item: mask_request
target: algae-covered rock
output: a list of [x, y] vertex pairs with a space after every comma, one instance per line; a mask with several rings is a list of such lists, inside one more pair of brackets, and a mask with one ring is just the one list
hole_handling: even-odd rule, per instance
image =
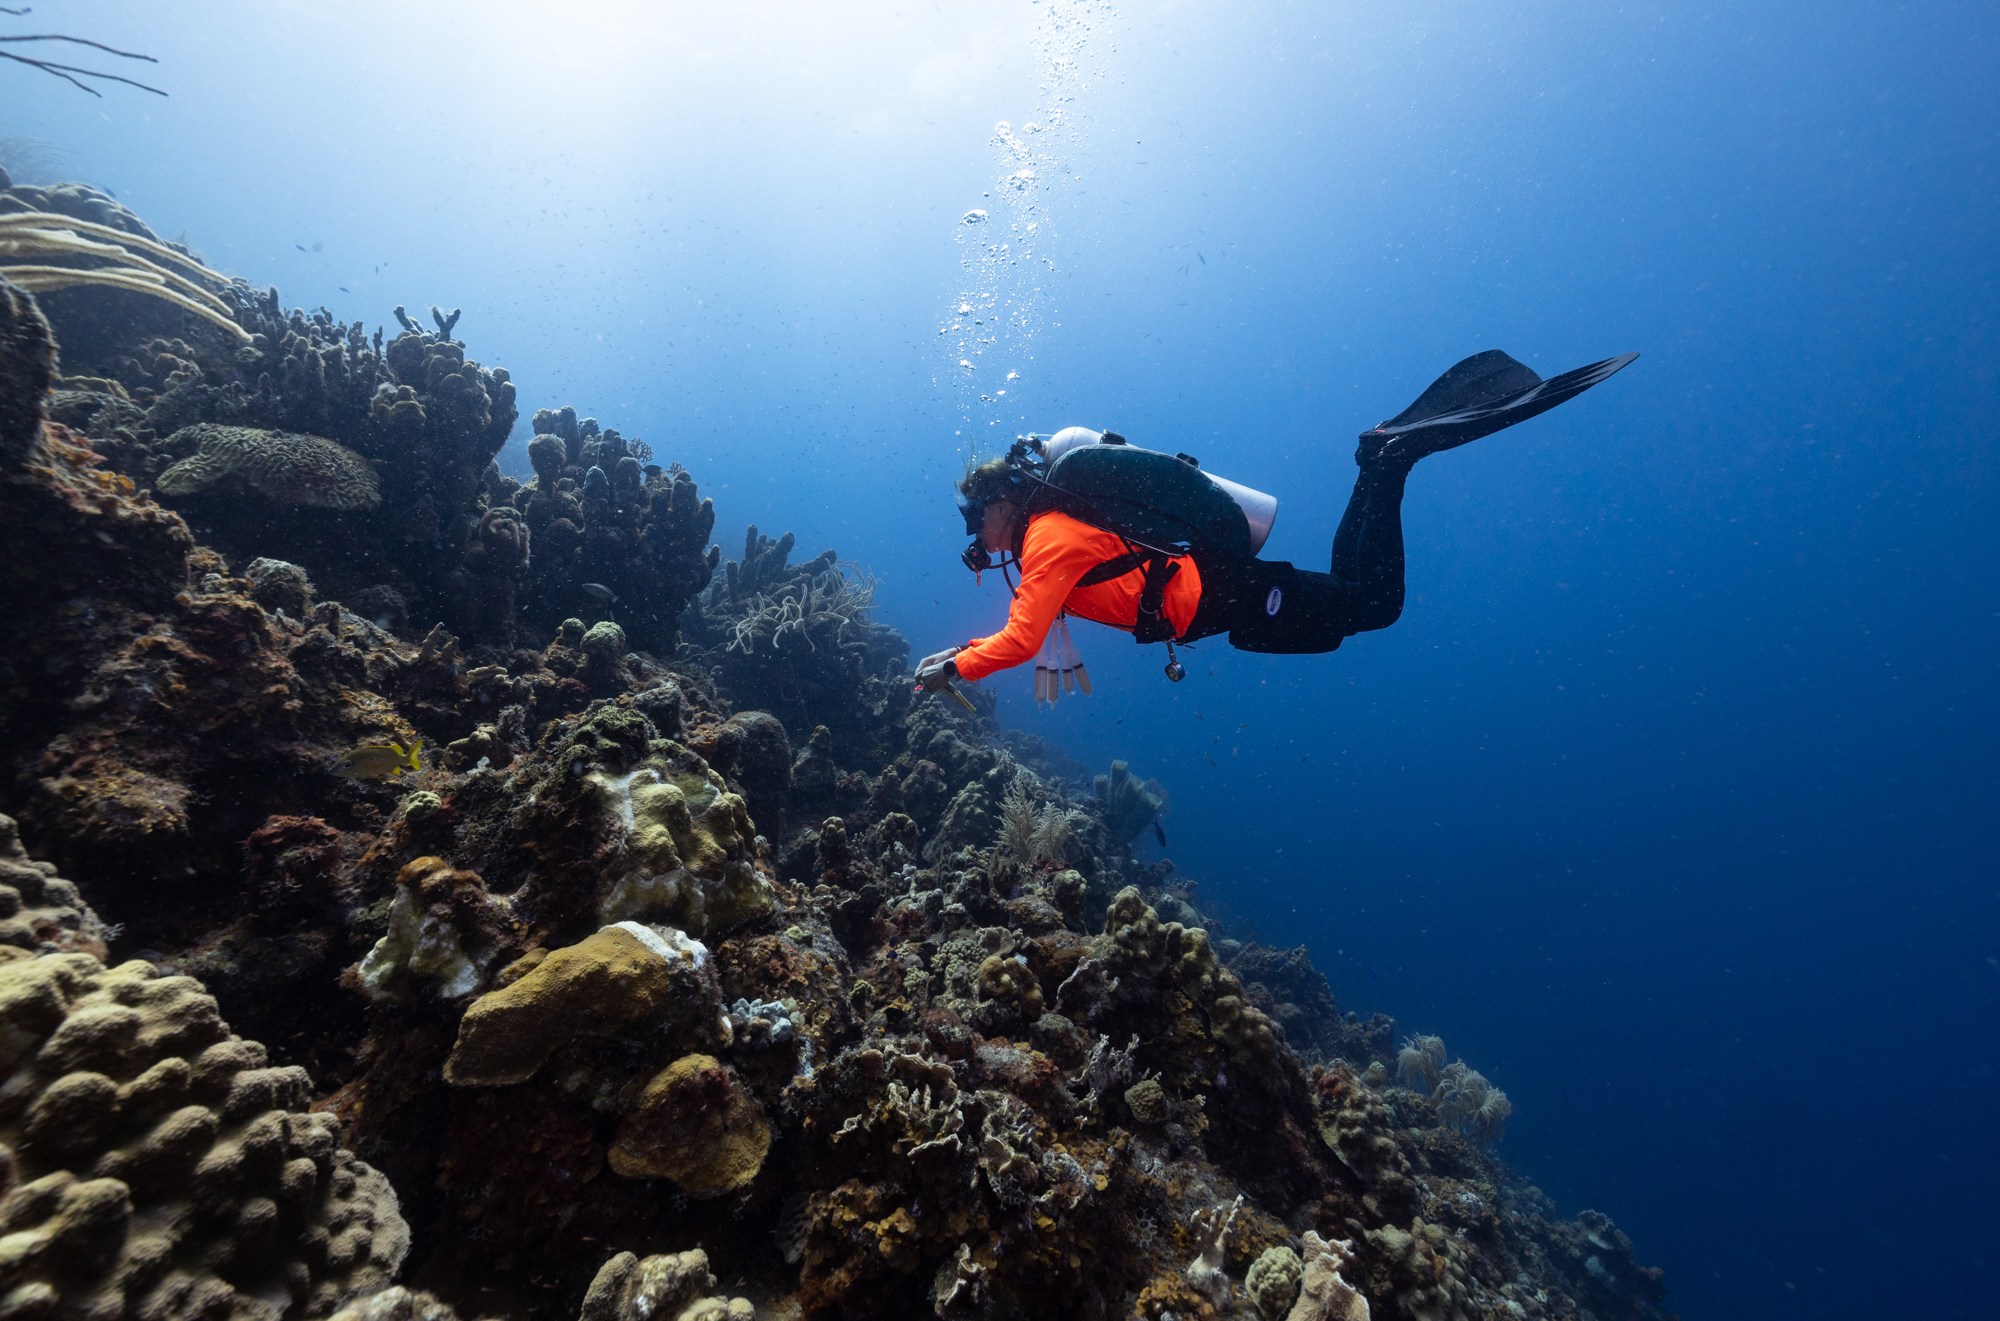
[[295, 618], [302, 618], [313, 603], [313, 590], [307, 571], [299, 565], [273, 558], [261, 557], [252, 560], [245, 568], [244, 575], [250, 586], [250, 596], [268, 610], [283, 610]]
[[716, 1283], [705, 1252], [697, 1248], [685, 1252], [650, 1256], [642, 1260], [631, 1252], [621, 1252], [605, 1263], [589, 1287], [579, 1315], [579, 1321], [750, 1321], [756, 1310], [746, 1299], [704, 1296]]
[[0, 1312], [48, 1317], [325, 1315], [345, 1300], [388, 1285], [407, 1250], [410, 1236], [386, 1179], [339, 1147], [335, 1118], [307, 1111], [311, 1083], [302, 1068], [268, 1066], [263, 1046], [232, 1036], [212, 1000], [193, 978], [162, 976], [143, 961], [108, 969], [91, 956], [72, 953], [0, 963], [0, 1163], [8, 1175], [0, 1212]]
[[[630, 773], [645, 759], [657, 733], [640, 711], [605, 702], [592, 709], [567, 735], [551, 761], [555, 774], [580, 777], [594, 772], [612, 775]], [[551, 649], [578, 650], [584, 633], [581, 621], [568, 620]]]
[[28, 451], [40, 429], [44, 400], [55, 377], [55, 353], [51, 330], [31, 295], [0, 278], [0, 464], [10, 465]]
[[642, 1027], [670, 1033], [720, 1021], [720, 1000], [706, 969], [707, 949], [677, 932], [663, 932], [629, 922], [606, 927], [578, 944], [551, 952], [519, 979], [474, 1001], [461, 1021], [457, 1041], [444, 1067], [445, 1080], [456, 1086], [498, 1086], [521, 1083], [532, 1077], [558, 1048], [575, 1037], [612, 1038]]
[[456, 1310], [428, 1292], [411, 1290], [401, 1286], [395, 1286], [350, 1302], [331, 1315], [328, 1321], [462, 1321]]
[[707, 1054], [690, 1054], [674, 1062], [648, 1081], [621, 1126], [607, 1157], [614, 1172], [626, 1178], [668, 1178], [692, 1197], [717, 1197], [748, 1184], [757, 1174], [770, 1147], [771, 1131], [760, 1106], [732, 1069]]
[[615, 661], [624, 655], [627, 649], [626, 633], [617, 623], [607, 620], [591, 625], [582, 638], [581, 649], [590, 658], [606, 661]]

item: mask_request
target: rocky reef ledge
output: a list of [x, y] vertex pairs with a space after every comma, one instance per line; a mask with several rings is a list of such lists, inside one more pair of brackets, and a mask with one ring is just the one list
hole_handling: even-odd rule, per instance
[[216, 275], [111, 199], [82, 187], [14, 188], [0, 175], [0, 216], [17, 242], [0, 261], [0, 953], [0, 1315], [29, 1317], [1138, 1318], [1663, 1319], [1663, 1282], [1605, 1216], [1564, 1217], [1496, 1158], [1507, 1098], [1436, 1040], [1342, 1011], [1304, 953], [1230, 939], [1201, 915], [1192, 884], [1130, 855], [1158, 800], [1123, 764], [1095, 780], [1037, 741], [911, 691], [904, 640], [873, 618], [867, 578], [756, 530], [726, 563], [694, 479], [646, 443], [557, 406], [535, 413], [526, 483], [493, 464], [517, 417], [515, 382], [467, 356], [455, 311], [398, 312], [393, 338]]

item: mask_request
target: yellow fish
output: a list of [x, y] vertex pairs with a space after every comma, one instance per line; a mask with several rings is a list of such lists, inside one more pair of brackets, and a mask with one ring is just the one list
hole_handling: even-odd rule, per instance
[[395, 779], [408, 772], [412, 773], [422, 769], [419, 756], [423, 742], [419, 737], [406, 748], [398, 741], [360, 744], [339, 756], [332, 767], [336, 774], [349, 778], [377, 781]]

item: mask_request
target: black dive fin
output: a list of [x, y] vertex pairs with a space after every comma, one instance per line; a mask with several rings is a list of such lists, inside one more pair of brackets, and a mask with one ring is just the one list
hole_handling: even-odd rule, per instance
[[1467, 358], [1451, 367], [1425, 390], [1409, 407], [1381, 425], [1379, 429], [1388, 431], [1470, 408], [1488, 406], [1543, 382], [1534, 371], [1500, 350], [1488, 350]]
[[1395, 446], [1417, 456], [1464, 444], [1547, 411], [1616, 373], [1640, 355], [1631, 353], [1593, 363], [1546, 380], [1502, 351], [1489, 350], [1465, 359], [1448, 370], [1401, 413], [1362, 435], [1385, 443], [1397, 437]]

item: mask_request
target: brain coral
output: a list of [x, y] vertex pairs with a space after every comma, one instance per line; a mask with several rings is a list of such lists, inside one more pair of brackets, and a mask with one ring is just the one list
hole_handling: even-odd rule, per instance
[[339, 1147], [332, 1116], [305, 1112], [310, 1082], [302, 1069], [268, 1067], [262, 1046], [232, 1036], [212, 1000], [192, 977], [162, 977], [143, 961], [108, 969], [89, 955], [70, 953], [0, 963], [0, 1310], [18, 1316], [275, 1318], [290, 1313], [324, 1316], [346, 1299], [386, 1286], [407, 1251], [409, 1236], [386, 1178]]
[[1303, 1266], [1301, 1259], [1289, 1246], [1279, 1245], [1267, 1249], [1250, 1267], [1245, 1278], [1245, 1288], [1261, 1316], [1268, 1321], [1276, 1321], [1287, 1316], [1297, 1300]]
[[199, 494], [223, 482], [245, 485], [276, 505], [367, 511], [381, 504], [380, 486], [373, 467], [362, 456], [329, 439], [297, 433], [199, 422], [175, 432], [165, 444], [177, 448], [193, 441], [197, 452], [162, 471], [155, 486], [160, 494], [174, 498]]

